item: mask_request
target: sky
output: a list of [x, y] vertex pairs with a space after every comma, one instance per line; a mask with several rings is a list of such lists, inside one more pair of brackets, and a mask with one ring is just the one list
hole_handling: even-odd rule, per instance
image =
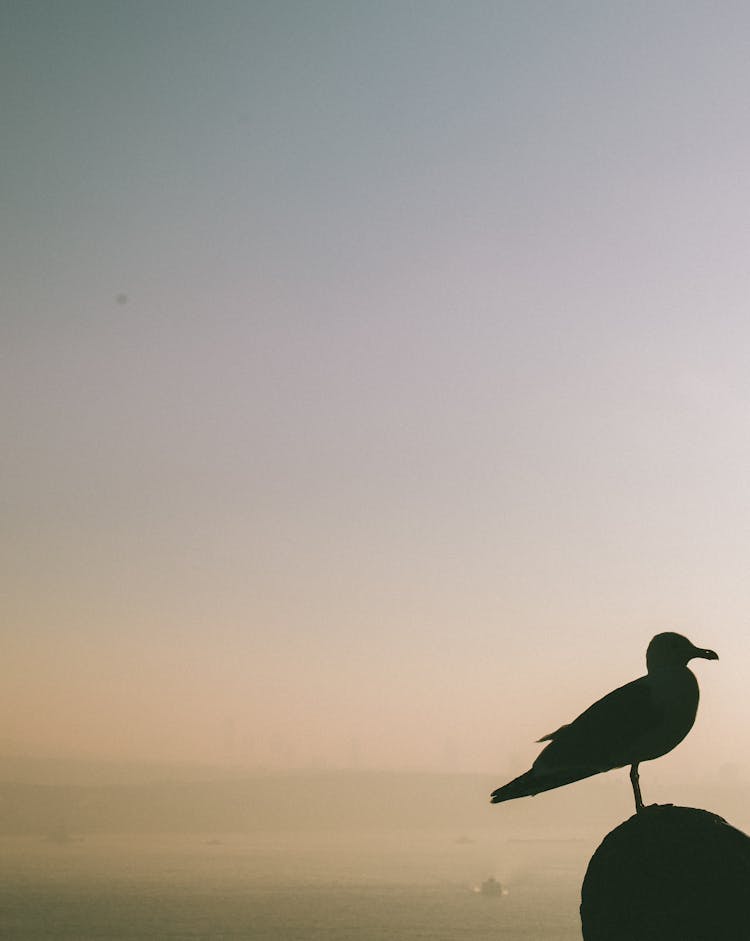
[[534, 740], [569, 720], [601, 694], [644, 673], [646, 644], [660, 630], [677, 630], [720, 653], [719, 663], [696, 662], [703, 697], [695, 730], [662, 766], [709, 777], [743, 761], [749, 741], [750, 369], [750, 187], [750, 7], [735, 2], [318, 2], [4, 1], [0, 4], [0, 214], [2, 481], [0, 751], [226, 763], [258, 768], [369, 768], [521, 772], [538, 753]]

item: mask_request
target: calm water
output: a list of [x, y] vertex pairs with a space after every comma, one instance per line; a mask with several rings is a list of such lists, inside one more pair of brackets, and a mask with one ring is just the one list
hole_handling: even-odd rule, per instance
[[[579, 889], [587, 861], [595, 847], [583, 842], [519, 842], [473, 833], [467, 835], [401, 832], [390, 834], [273, 834], [142, 837], [138, 836], [89, 836], [83, 841], [59, 845], [28, 838], [3, 838], [0, 865], [0, 937], [7, 939], [207, 939], [256, 939], [260, 941], [386, 941], [458, 941], [464, 939], [580, 941]], [[505, 885], [507, 893], [501, 899], [479, 895], [475, 888], [491, 874]]]

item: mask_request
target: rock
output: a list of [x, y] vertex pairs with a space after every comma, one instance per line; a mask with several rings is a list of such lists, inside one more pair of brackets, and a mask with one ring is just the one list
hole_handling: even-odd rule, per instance
[[750, 838], [718, 816], [706, 810], [668, 805], [654, 805], [627, 820], [607, 835], [590, 860], [582, 887], [581, 916], [584, 941], [748, 941], [750, 937]]

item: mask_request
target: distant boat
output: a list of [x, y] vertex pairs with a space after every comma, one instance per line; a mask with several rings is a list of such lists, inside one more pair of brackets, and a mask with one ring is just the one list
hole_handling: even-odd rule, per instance
[[72, 836], [64, 824], [61, 824], [48, 831], [45, 837], [45, 842], [54, 843], [60, 845], [66, 845], [72, 843], [81, 842], [82, 838]]
[[498, 897], [503, 895], [503, 889], [501, 883], [493, 876], [491, 876], [482, 883], [478, 893], [487, 896], [491, 896]]
[[508, 839], [509, 843], [549, 844], [560, 844], [581, 843], [586, 842], [584, 838], [580, 837], [562, 837], [558, 838], [538, 837], [513, 837]]

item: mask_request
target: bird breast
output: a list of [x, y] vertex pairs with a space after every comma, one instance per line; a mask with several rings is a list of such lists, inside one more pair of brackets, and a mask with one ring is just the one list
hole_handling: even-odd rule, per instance
[[648, 676], [654, 705], [661, 716], [660, 722], [652, 729], [642, 735], [635, 744], [635, 760], [642, 761], [655, 759], [669, 752], [684, 739], [694, 725], [699, 699], [699, 690], [696, 678], [687, 667], [654, 670]]

